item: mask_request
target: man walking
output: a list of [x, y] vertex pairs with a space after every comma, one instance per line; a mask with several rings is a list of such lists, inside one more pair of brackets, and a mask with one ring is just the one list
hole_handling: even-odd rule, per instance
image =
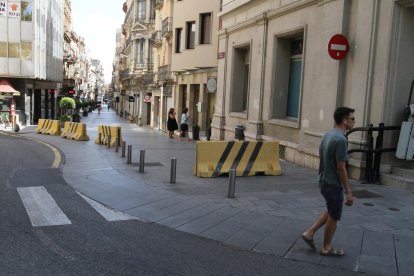
[[310, 228], [302, 234], [302, 238], [312, 249], [316, 249], [313, 238], [318, 229], [325, 225], [325, 230], [323, 244], [320, 253], [323, 256], [343, 256], [345, 253], [343, 249], [334, 248], [331, 244], [336, 228], [337, 222], [341, 217], [344, 198], [343, 195], [343, 189], [345, 190], [346, 198], [345, 204], [350, 207], [353, 203], [353, 198], [346, 168], [346, 162], [348, 161], [347, 148], [347, 141], [344, 135], [346, 131], [353, 128], [355, 122], [354, 111], [356, 110], [346, 107], [338, 107], [334, 114], [335, 128], [324, 135], [319, 148], [320, 162], [318, 180], [321, 193], [326, 200], [327, 211], [323, 212]]

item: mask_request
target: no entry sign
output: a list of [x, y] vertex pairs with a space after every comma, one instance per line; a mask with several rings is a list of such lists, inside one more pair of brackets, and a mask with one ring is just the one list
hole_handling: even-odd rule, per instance
[[344, 59], [349, 50], [349, 45], [348, 41], [346, 37], [340, 34], [336, 34], [329, 40], [328, 47], [328, 52], [331, 57], [336, 60], [339, 60]]

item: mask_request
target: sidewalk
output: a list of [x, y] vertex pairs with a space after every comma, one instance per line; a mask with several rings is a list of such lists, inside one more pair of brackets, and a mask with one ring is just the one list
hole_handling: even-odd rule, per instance
[[[129, 124], [112, 111], [91, 114], [80, 121], [86, 123], [90, 142], [79, 142], [52, 136], [34, 134], [34, 127], [27, 127], [18, 134], [47, 142], [61, 150], [65, 159], [62, 169], [65, 180], [76, 190], [90, 198], [112, 208], [144, 220], [242, 248], [266, 253], [304, 262], [378, 275], [414, 275], [414, 267], [411, 261], [414, 255], [414, 199], [413, 192], [385, 186], [352, 183], [356, 199], [353, 207], [344, 207], [343, 218], [340, 222], [333, 243], [336, 247], [345, 248], [346, 256], [339, 258], [320, 257], [318, 251], [311, 251], [299, 236], [307, 228], [325, 207], [316, 185], [316, 171], [307, 169], [281, 161], [283, 176], [265, 176], [241, 177], [236, 179], [236, 199], [227, 198], [228, 179], [224, 177], [216, 178], [197, 178], [192, 173], [195, 160], [195, 142], [171, 140], [166, 133]], [[97, 128], [100, 124], [121, 126], [123, 138], [127, 145], [132, 145], [132, 166], [126, 164], [126, 158], [102, 145], [93, 144], [97, 134]], [[177, 157], [177, 184], [169, 184], [171, 157]], [[138, 173], [139, 149], [145, 149], [145, 174]], [[323, 232], [322, 228], [314, 239], [320, 248]]]

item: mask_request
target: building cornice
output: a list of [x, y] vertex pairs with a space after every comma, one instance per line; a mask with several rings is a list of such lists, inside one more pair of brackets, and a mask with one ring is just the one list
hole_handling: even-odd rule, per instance
[[[218, 32], [219, 38], [227, 35], [249, 27], [262, 24], [264, 20], [270, 20], [291, 13], [295, 12], [306, 7], [311, 6], [327, 0], [303, 0], [283, 7], [278, 9], [264, 12], [243, 22], [237, 22], [232, 26]], [[232, 11], [236, 11], [236, 9]]]

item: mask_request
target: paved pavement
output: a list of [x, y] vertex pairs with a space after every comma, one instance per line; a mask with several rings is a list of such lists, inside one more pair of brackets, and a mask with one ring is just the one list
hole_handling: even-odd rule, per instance
[[[155, 223], [241, 248], [271, 254], [298, 261], [377, 275], [414, 275], [412, 260], [414, 253], [414, 192], [391, 187], [351, 182], [356, 197], [353, 207], [344, 207], [344, 213], [333, 242], [335, 246], [345, 249], [347, 255], [341, 258], [323, 257], [316, 251], [312, 251], [300, 238], [301, 233], [307, 228], [325, 207], [316, 185], [316, 171], [303, 168], [287, 162], [281, 161], [283, 175], [279, 176], [265, 176], [241, 177], [236, 179], [236, 195], [234, 199], [227, 198], [228, 179], [224, 177], [216, 178], [197, 178], [192, 173], [195, 160], [195, 142], [171, 140], [166, 133], [133, 125], [118, 116], [112, 111], [92, 114], [81, 119], [86, 124], [90, 142], [74, 141], [52, 136], [34, 134], [34, 126], [23, 128], [18, 135], [34, 138], [52, 144], [62, 152], [63, 162], [61, 166], [64, 178], [72, 187], [85, 196], [109, 207], [151, 223]], [[97, 133], [97, 128], [100, 124], [121, 126], [123, 137], [127, 145], [132, 145], [132, 165], [127, 165], [125, 158], [115, 151], [94, 143]], [[177, 184], [169, 184], [171, 157], [177, 157]], [[139, 149], [145, 149], [145, 173], [138, 173]], [[321, 244], [323, 231], [319, 231], [315, 238], [318, 249]]]

